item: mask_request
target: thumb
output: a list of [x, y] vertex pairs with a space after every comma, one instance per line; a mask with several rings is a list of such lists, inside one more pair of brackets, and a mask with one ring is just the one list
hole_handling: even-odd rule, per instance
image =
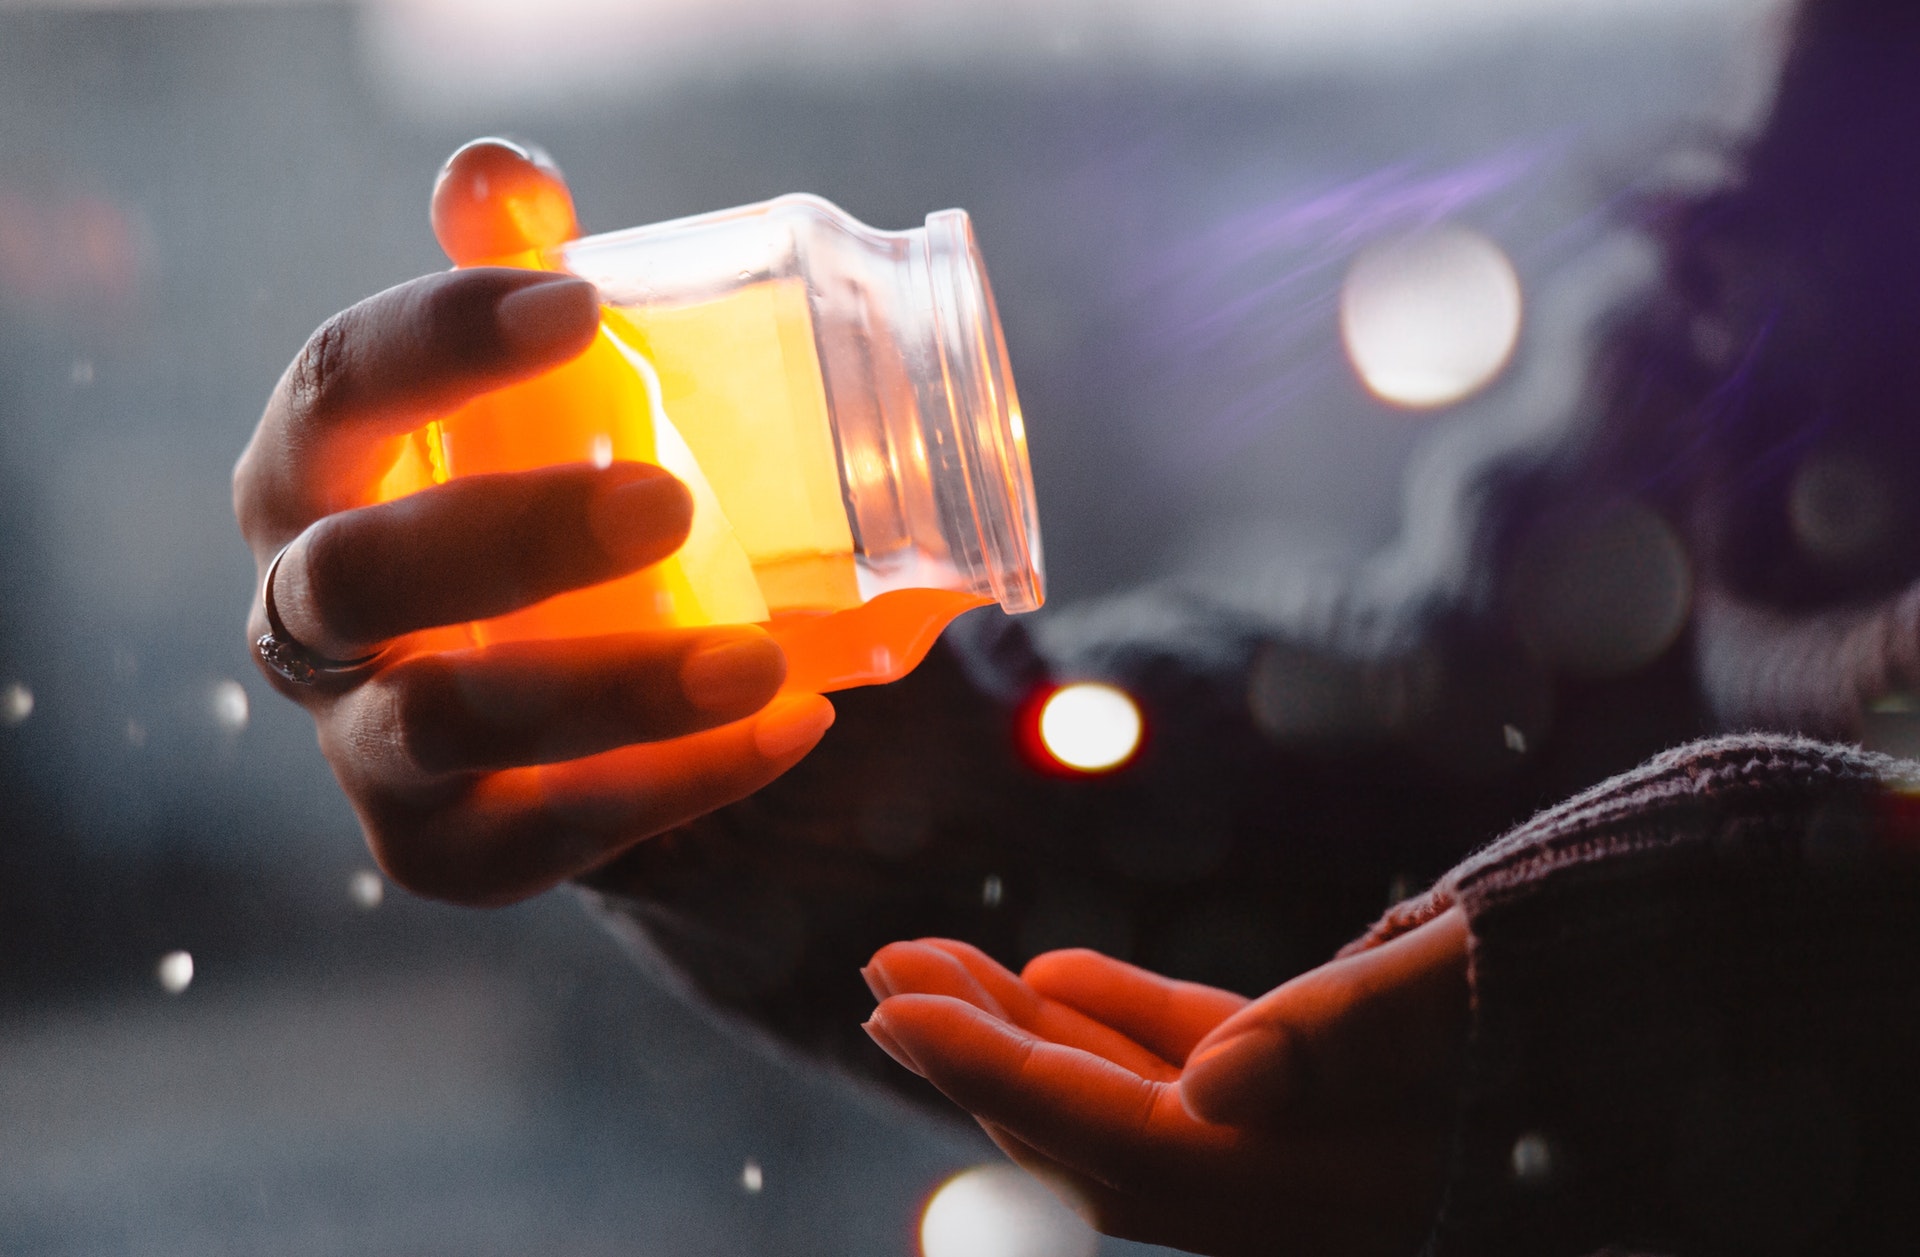
[[1221, 1023], [1189, 1054], [1179, 1086], [1182, 1102], [1191, 1115], [1210, 1123], [1257, 1128], [1306, 1117], [1350, 1116], [1357, 1110], [1405, 1114], [1410, 1105], [1445, 1104], [1459, 1066], [1468, 1022], [1465, 919], [1457, 907], [1382, 946], [1329, 963], [1286, 983]]

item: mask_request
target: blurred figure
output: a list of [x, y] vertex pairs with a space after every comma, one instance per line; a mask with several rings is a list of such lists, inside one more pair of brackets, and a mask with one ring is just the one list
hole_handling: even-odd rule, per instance
[[[879, 1005], [868, 1030], [888, 1053], [971, 1111], [997, 1142], [1110, 1231], [1211, 1253], [1899, 1253], [1920, 1244], [1920, 1215], [1908, 1187], [1920, 1165], [1920, 1089], [1909, 1066], [1920, 1037], [1920, 876], [1916, 765], [1789, 737], [1748, 734], [1692, 743], [1544, 812], [1396, 907], [1338, 959], [1251, 1001], [1075, 950], [1039, 955], [1017, 977], [967, 945], [937, 939], [883, 947], [865, 971]], [[1719, 191], [1664, 207], [1653, 222], [1666, 258], [1661, 281], [1616, 320], [1598, 364], [1591, 435], [1540, 464], [1487, 470], [1486, 619], [1565, 672], [1629, 676], [1669, 648], [1690, 584], [1693, 681], [1704, 715], [1722, 727], [1796, 729], [1856, 739], [1920, 682], [1920, 436], [1904, 418], [1920, 395], [1912, 348], [1920, 331], [1920, 181], [1904, 157], [1920, 115], [1920, 11], [1879, 0], [1813, 0], [1801, 12], [1772, 117]]]
[[[1215, 1252], [1495, 1251], [1906, 1252], [1920, 1231], [1904, 1200], [1920, 1106], [1900, 1064], [1920, 1045], [1909, 771], [1892, 761], [1776, 736], [1724, 739], [1682, 749], [1542, 815], [1390, 912], [1348, 957], [1276, 986], [1332, 952], [1378, 911], [1534, 809], [1712, 729], [1761, 726], [1851, 737], [1920, 676], [1920, 452], [1902, 420], [1915, 398], [1918, 175], [1902, 155], [1920, 107], [1920, 15], [1884, 0], [1812, 0], [1801, 13], [1772, 116], [1719, 190], [1657, 208], [1660, 278], [1608, 323], [1583, 413], [1558, 446], [1492, 452], [1460, 479], [1457, 568], [1397, 568], [1302, 595], [1272, 616], [1169, 586], [1024, 626], [973, 616], [907, 681], [835, 700], [778, 699], [779, 655], [755, 630], [724, 629], [454, 651], [434, 631], [645, 566], [685, 537], [685, 495], [657, 471], [631, 464], [462, 479], [393, 504], [366, 505], [400, 435], [462, 400], [568, 359], [593, 335], [594, 293], [572, 280], [485, 269], [428, 277], [370, 299], [323, 327], [284, 379], [236, 473], [236, 504], [266, 589], [250, 629], [278, 686], [304, 704], [386, 870], [413, 889], [468, 903], [505, 902], [575, 878], [662, 976], [761, 1032], [869, 1075], [884, 1063], [854, 1031], [869, 1005], [854, 968], [892, 939], [946, 935], [875, 956], [873, 1037], [1113, 1232]], [[1122, 771], [1083, 779], [1023, 759], [1019, 726], [1056, 684], [1085, 678], [1123, 687], [1145, 714], [1143, 751]], [[1038, 958], [1017, 978], [989, 957]]]

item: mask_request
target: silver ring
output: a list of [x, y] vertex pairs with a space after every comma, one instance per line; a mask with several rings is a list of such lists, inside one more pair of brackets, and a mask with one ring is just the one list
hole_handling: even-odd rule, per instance
[[321, 681], [366, 670], [385, 653], [384, 648], [356, 659], [338, 660], [319, 655], [300, 643], [287, 631], [278, 613], [274, 598], [274, 579], [283, 557], [291, 547], [291, 541], [275, 555], [266, 572], [262, 586], [262, 603], [269, 630], [256, 640], [255, 646], [263, 663], [277, 675], [294, 685], [311, 686]]

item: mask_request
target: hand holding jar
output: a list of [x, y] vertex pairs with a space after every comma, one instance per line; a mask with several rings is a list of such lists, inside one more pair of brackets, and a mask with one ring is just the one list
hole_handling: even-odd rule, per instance
[[[886, 676], [846, 676], [849, 635], [817, 627], [922, 595], [949, 595], [902, 645], [861, 643], [853, 660], [904, 673], [951, 615], [990, 597], [1040, 599], [1030, 499], [1013, 505], [1027, 535], [940, 534], [965, 475], [909, 479], [904, 510], [849, 512], [836, 535], [829, 510], [815, 510], [825, 535], [773, 550], [714, 512], [716, 482], [742, 476], [686, 457], [688, 441], [666, 419], [686, 365], [648, 358], [677, 332], [666, 308], [626, 320], [616, 341], [596, 284], [534, 264], [574, 234], [571, 200], [554, 170], [513, 146], [486, 141], [455, 155], [436, 190], [433, 226], [461, 268], [403, 283], [327, 320], [282, 376], [234, 473], [234, 508], [262, 579], [248, 630], [265, 673], [315, 718], [323, 751], [355, 807], [379, 864], [405, 888], [466, 904], [510, 903], [605, 863], [630, 845], [758, 790], [811, 751], [834, 720], [831, 704], [811, 691]], [[863, 455], [899, 458], [900, 414], [872, 406]], [[842, 457], [861, 432], [787, 450], [787, 458]], [[787, 651], [808, 659], [817, 676], [791, 677]], [[1024, 449], [1010, 446], [1019, 486], [1026, 491]], [[585, 398], [612, 418], [581, 420]], [[619, 390], [588, 397], [594, 374]], [[569, 456], [560, 444], [585, 434], [588, 447]], [[533, 424], [504, 426], [508, 403]]]

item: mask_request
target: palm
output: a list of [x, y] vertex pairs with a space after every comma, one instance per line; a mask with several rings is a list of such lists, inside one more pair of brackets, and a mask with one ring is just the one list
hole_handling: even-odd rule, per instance
[[1301, 1103], [1285, 1114], [1251, 1113], [1228, 1123], [1202, 1121], [1191, 1112], [1180, 1086], [1188, 1067], [1217, 1045], [1208, 1038], [1271, 1010], [1293, 983], [1255, 1003], [1231, 992], [1165, 978], [1088, 951], [1053, 952], [1035, 959], [1019, 977], [965, 943], [927, 940], [885, 947], [866, 973], [881, 1003], [873, 1024], [878, 1041], [974, 1115], [995, 1142], [1107, 1233], [1214, 1254], [1296, 1252], [1378, 1254], [1412, 1251], [1431, 1212], [1438, 1142], [1433, 1131], [1391, 1109], [1359, 1112]]

